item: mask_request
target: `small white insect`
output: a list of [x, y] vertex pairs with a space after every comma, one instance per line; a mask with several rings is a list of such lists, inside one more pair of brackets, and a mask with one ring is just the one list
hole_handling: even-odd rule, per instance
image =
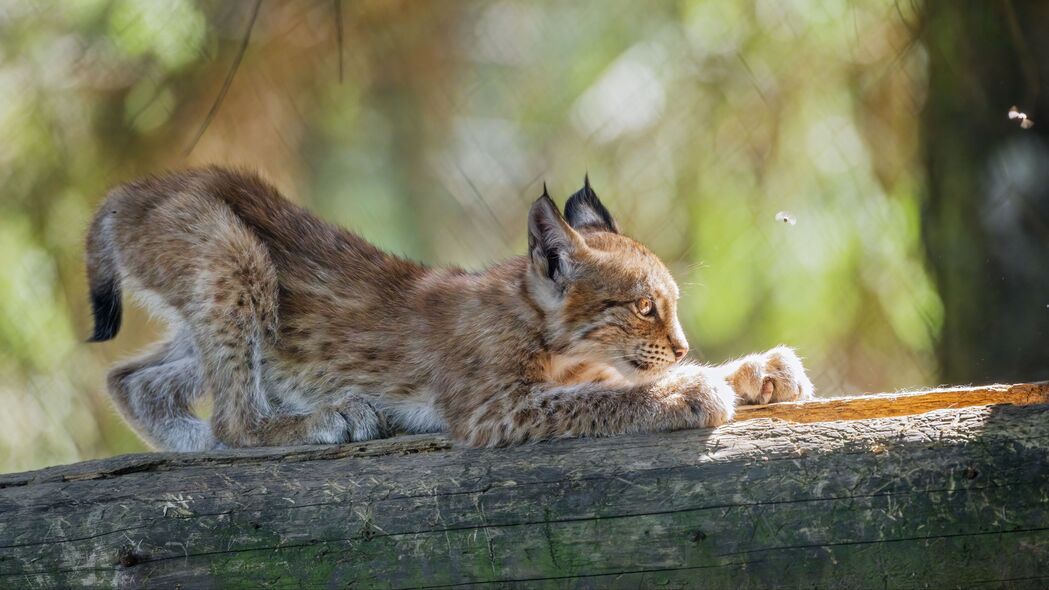
[[1012, 106], [1007, 113], [1010, 120], [1019, 120], [1020, 127], [1023, 129], [1028, 129], [1034, 126], [1034, 122], [1024, 113], [1019, 111], [1017, 106]]
[[796, 223], [796, 218], [788, 212], [784, 211], [776, 212], [775, 221], [794, 226]]

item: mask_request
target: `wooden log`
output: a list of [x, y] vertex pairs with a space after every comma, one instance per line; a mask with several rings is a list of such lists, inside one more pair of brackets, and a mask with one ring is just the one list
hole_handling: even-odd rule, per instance
[[[141, 454], [0, 477], [0, 588], [75, 587], [227, 588], [374, 587], [663, 587], [1045, 587], [1049, 582], [1044, 566], [1049, 560], [1049, 405], [977, 405], [911, 415], [871, 418], [872, 398], [854, 398], [866, 415], [844, 402], [806, 404], [834, 421], [807, 423], [761, 417], [710, 430], [563, 441], [497, 450], [461, 449], [439, 436], [416, 436], [352, 445], [189, 454]], [[1040, 400], [1045, 384], [983, 391], [995, 403]]]
[[972, 406], [1004, 404], [1025, 405], [1049, 403], [1049, 381], [1008, 385], [998, 384], [976, 387], [954, 387], [884, 394], [829, 398], [819, 398], [811, 401], [740, 407], [737, 412], [736, 421], [765, 417], [775, 418], [797, 422], [815, 422], [913, 415], [939, 409], [953, 409]]

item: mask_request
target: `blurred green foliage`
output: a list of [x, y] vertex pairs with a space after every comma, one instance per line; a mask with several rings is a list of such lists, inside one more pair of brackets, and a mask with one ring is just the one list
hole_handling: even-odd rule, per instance
[[[712, 362], [787, 342], [806, 358], [820, 392], [827, 395], [928, 385], [937, 382], [934, 348], [944, 310], [927, 272], [920, 237], [922, 175], [917, 132], [927, 86], [927, 57], [913, 30], [919, 16], [910, 4], [836, 0], [530, 2], [344, 2], [343, 82], [331, 1], [263, 3], [247, 52], [215, 120], [189, 155], [183, 155], [210, 108], [245, 33], [252, 2], [89, 0], [70, 2], [0, 2], [0, 349], [0, 471], [19, 470], [141, 449], [105, 398], [105, 367], [154, 340], [160, 327], [133, 311], [115, 342], [90, 347], [81, 242], [89, 217], [110, 186], [142, 174], [208, 162], [258, 168], [290, 196], [386, 248], [431, 263], [478, 267], [524, 251], [525, 212], [545, 179], [558, 201], [578, 188], [586, 171], [626, 232], [647, 243], [670, 264], [683, 288], [681, 317], [697, 355]], [[780, 210], [795, 216], [796, 226], [776, 221]]]

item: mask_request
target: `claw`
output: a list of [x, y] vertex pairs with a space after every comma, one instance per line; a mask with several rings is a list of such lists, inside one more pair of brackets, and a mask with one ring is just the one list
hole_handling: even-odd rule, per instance
[[764, 405], [769, 403], [775, 391], [775, 383], [773, 377], [767, 376], [763, 378], [759, 399], [759, 403]]

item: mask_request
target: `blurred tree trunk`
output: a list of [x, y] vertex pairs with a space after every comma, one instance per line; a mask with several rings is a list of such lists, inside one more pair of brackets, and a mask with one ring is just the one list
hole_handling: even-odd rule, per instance
[[436, 262], [434, 232], [426, 231], [426, 226], [447, 218], [434, 195], [438, 190], [431, 148], [442, 141], [448, 132], [453, 89], [448, 81], [453, 78], [455, 63], [450, 49], [455, 47], [456, 24], [461, 21], [461, 6], [429, 3], [413, 5], [409, 11], [404, 4], [396, 18], [381, 23], [382, 27], [363, 36], [373, 75], [371, 91], [378, 112], [390, 125], [390, 139], [385, 159], [396, 164], [397, 175], [391, 180], [404, 207], [401, 220], [413, 228], [410, 256]]
[[[1049, 81], [1049, 38], [1043, 33], [1049, 22], [1049, 3], [1004, 1], [926, 2], [922, 35], [928, 53], [929, 91], [923, 112], [922, 138], [928, 177], [922, 227], [930, 265], [941, 294], [945, 313], [938, 353], [942, 379], [947, 382], [978, 382], [1049, 378], [1049, 348], [1045, 340], [1049, 317], [1049, 147], [1049, 98], [1039, 85]], [[1022, 130], [1017, 120], [1008, 120], [1007, 111], [1014, 104], [1037, 124]]]

